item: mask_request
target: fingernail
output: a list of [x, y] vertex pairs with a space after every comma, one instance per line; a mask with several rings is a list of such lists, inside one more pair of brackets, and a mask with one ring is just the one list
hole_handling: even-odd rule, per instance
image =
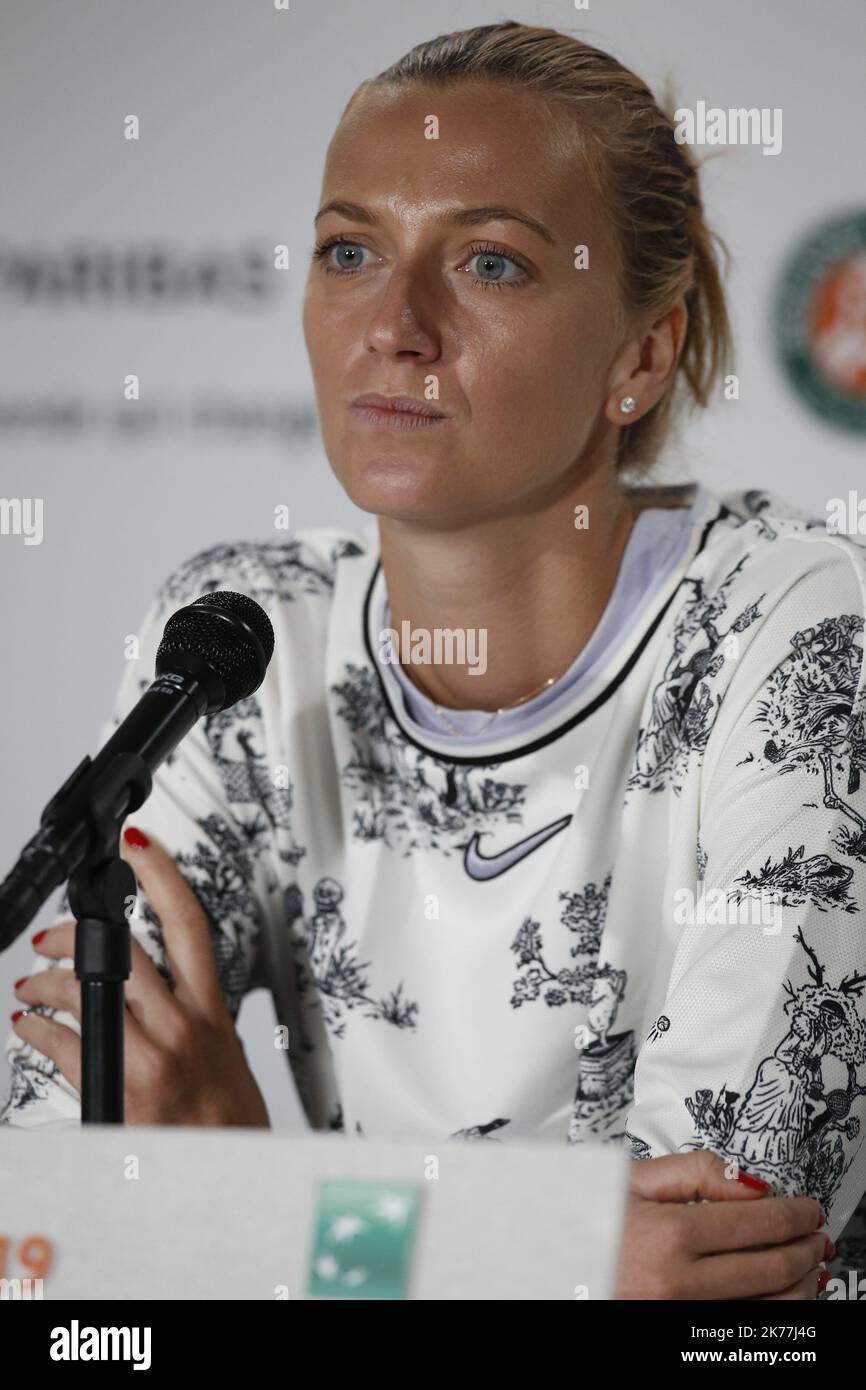
[[26, 1011], [24, 1010], [17, 1010], [11, 1014], [11, 1019], [13, 1023], [22, 1017]]
[[819, 1274], [817, 1287], [817, 1291], [820, 1293], [825, 1289], [830, 1277], [829, 1273], [826, 1269], [822, 1269]]
[[18, 990], [28, 977], [25, 976], [18, 980], [14, 982], [14, 990]]
[[130, 826], [123, 831], [123, 837], [126, 844], [133, 848], [145, 848], [149, 846], [150, 842], [147, 836], [140, 830], [136, 827]]
[[42, 929], [31, 938], [32, 945], [37, 946], [47, 934], [47, 929]]
[[825, 1225], [826, 1221], [826, 1215], [822, 1207], [819, 1206], [819, 1218], [817, 1228], [819, 1229]]
[[765, 1191], [769, 1190], [770, 1184], [762, 1179], [746, 1172], [740, 1171], [737, 1176], [737, 1181], [750, 1188], [756, 1190]]
[[824, 1254], [823, 1256], [824, 1260], [832, 1259], [835, 1256], [837, 1247], [833, 1241], [827, 1238], [825, 1243]]

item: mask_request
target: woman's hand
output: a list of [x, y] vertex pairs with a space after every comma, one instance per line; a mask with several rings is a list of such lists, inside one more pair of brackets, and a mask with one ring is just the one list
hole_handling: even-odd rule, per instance
[[824, 1220], [820, 1204], [811, 1197], [769, 1197], [764, 1189], [725, 1176], [726, 1162], [708, 1150], [634, 1161], [615, 1299], [708, 1299], [815, 1300], [819, 1287], [819, 1264], [834, 1253], [834, 1247], [818, 1226]]
[[[172, 858], [156, 843], [135, 830], [122, 843], [123, 857], [132, 865], [141, 888], [160, 920], [169, 970], [177, 988], [172, 992], [141, 945], [132, 938], [132, 973], [125, 986], [125, 1120], [131, 1124], [236, 1125], [269, 1126], [266, 1107], [221, 994], [207, 916]], [[55, 1062], [66, 1079], [81, 1094], [81, 1036], [71, 1028], [37, 1013], [24, 1012], [12, 1022], [18, 1036]], [[80, 1025], [80, 986], [72, 969], [44, 969], [17, 982], [14, 993], [25, 1006], [45, 1005], [72, 1015]], [[73, 958], [75, 923], [69, 920], [36, 935], [33, 945], [38, 954], [57, 959]]]

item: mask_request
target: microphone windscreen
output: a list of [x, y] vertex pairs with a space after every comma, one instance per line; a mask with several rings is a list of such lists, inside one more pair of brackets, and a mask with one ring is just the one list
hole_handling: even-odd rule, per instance
[[[171, 616], [166, 624], [156, 657], [157, 674], [190, 669], [200, 678], [209, 671], [222, 682], [225, 692], [219, 708], [227, 708], [249, 695], [261, 684], [274, 649], [274, 634], [270, 620], [262, 608], [248, 596], [230, 591], [216, 591], [203, 595]], [[191, 666], [186, 664], [192, 658]]]

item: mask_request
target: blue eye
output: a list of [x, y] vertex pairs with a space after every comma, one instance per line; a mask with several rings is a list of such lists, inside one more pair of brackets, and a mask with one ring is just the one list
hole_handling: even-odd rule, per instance
[[[317, 258], [327, 258], [325, 268], [337, 273], [350, 274], [361, 267], [363, 263], [363, 252], [368, 249], [347, 239], [333, 238], [328, 241], [317, 244], [312, 255]], [[338, 258], [335, 263], [328, 254], [332, 250], [336, 250], [339, 259], [339, 252], [349, 252], [349, 258], [341, 263]]]
[[[493, 273], [488, 277], [487, 273], [473, 276], [473, 283], [485, 289], [516, 289], [521, 285], [527, 284], [527, 273], [522, 265], [513, 257], [490, 247], [483, 247], [471, 253], [470, 259], [480, 261], [480, 265]], [[517, 271], [517, 275], [506, 275], [501, 265], [510, 265]]]

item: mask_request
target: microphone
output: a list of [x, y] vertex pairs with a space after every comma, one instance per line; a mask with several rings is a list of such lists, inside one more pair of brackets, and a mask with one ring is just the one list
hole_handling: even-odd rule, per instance
[[23, 932], [44, 902], [88, 858], [113, 851], [122, 819], [141, 805], [151, 791], [151, 774], [167, 758], [202, 715], [227, 709], [260, 688], [274, 649], [274, 630], [264, 610], [246, 595], [217, 590], [201, 596], [169, 617], [155, 658], [155, 679], [94, 759], [87, 755], [51, 800], [41, 815], [40, 829], [24, 847], [15, 866], [0, 886], [0, 950], [5, 949]]

